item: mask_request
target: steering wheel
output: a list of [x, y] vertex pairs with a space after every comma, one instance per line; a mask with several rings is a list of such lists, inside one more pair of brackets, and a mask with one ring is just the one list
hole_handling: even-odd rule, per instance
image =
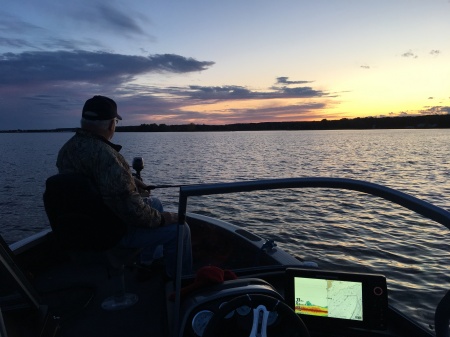
[[[253, 309], [253, 321], [251, 333], [245, 335], [249, 337], [267, 337], [267, 330], [268, 317], [270, 312], [277, 312], [278, 316], [277, 320], [281, 320], [277, 326], [277, 336], [308, 337], [310, 336], [307, 328], [299, 316], [288, 306], [283, 302], [271, 296], [259, 294], [247, 294], [233, 299], [222, 306], [211, 318], [203, 333], [203, 337], [215, 337], [220, 336], [226, 326], [230, 324], [226, 322], [226, 317], [235, 310], [243, 306], [247, 306]], [[280, 329], [284, 331], [280, 335]]]

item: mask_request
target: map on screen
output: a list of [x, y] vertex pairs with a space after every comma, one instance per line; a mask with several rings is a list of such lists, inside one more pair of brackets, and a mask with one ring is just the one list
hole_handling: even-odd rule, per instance
[[362, 283], [358, 282], [309, 278], [295, 277], [294, 282], [295, 310], [297, 314], [346, 319], [359, 321], [363, 321], [363, 306]]

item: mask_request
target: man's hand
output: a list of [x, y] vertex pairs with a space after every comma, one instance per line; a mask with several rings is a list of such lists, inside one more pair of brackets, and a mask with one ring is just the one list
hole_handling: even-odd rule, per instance
[[148, 190], [148, 191], [156, 188], [156, 185], [147, 185], [141, 180], [135, 177], [134, 178], [135, 184], [138, 189], [141, 190]]
[[173, 224], [178, 223], [178, 213], [167, 212], [163, 212], [160, 214], [164, 217], [165, 223], [165, 225]]
[[154, 189], [155, 187], [155, 185], [147, 185], [141, 180], [135, 177], [134, 176], [134, 180], [137, 190], [142, 197], [146, 197], [150, 196], [150, 190]]
[[137, 188], [139, 189], [146, 190], [147, 186], [143, 181], [135, 177], [134, 176], [134, 181]]

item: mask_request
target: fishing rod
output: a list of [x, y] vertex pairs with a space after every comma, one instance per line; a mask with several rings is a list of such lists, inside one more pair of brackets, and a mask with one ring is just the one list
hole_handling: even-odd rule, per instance
[[189, 186], [185, 184], [173, 185], [168, 184], [166, 185], [148, 185], [143, 189], [147, 190], [151, 190], [159, 188], [180, 188], [178, 187]]
[[[138, 179], [142, 181], [142, 179], [140, 173], [143, 170], [144, 166], [143, 158], [141, 157], [135, 157], [133, 160], [131, 167], [137, 172], [132, 174], [138, 178]], [[184, 186], [188, 186], [183, 184], [175, 185], [165, 184], [167, 185], [148, 185], [144, 188], [143, 189], [147, 190], [151, 190], [159, 188], [178, 188]]]
[[[132, 174], [142, 181], [141, 175], [141, 171], [144, 169], [144, 159], [141, 157], [134, 157], [131, 167], [137, 172]], [[142, 189], [149, 191], [158, 188], [171, 188], [187, 186], [189, 185], [147, 185], [147, 186]]]

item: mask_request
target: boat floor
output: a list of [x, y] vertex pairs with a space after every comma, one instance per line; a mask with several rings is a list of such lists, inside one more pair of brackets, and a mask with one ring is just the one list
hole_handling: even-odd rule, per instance
[[117, 310], [104, 310], [101, 305], [104, 300], [113, 294], [116, 286], [116, 277], [110, 278], [105, 265], [68, 263], [53, 268], [35, 278], [35, 285], [42, 297], [42, 301], [49, 306], [49, 311], [59, 319], [59, 336], [63, 337], [118, 336], [167, 336], [166, 303], [164, 290], [164, 276], [161, 268], [150, 271], [146, 271], [145, 280], [138, 281], [140, 275], [139, 270], [126, 268], [124, 272], [126, 291], [138, 295], [138, 302], [129, 308]]

